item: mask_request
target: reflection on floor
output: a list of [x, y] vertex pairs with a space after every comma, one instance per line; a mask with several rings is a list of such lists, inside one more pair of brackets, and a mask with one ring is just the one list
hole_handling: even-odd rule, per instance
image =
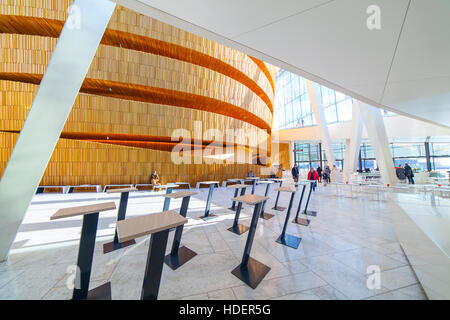
[[[182, 242], [198, 253], [196, 257], [175, 271], [165, 266], [163, 270], [159, 299], [427, 299], [399, 245], [391, 220], [389, 203], [357, 199], [339, 198], [315, 192], [311, 198], [310, 209], [318, 211], [317, 217], [309, 217], [311, 224], [307, 227], [290, 223], [286, 232], [302, 237], [299, 248], [295, 250], [274, 242], [281, 232], [286, 212], [268, 211], [276, 216], [268, 221], [259, 220], [251, 256], [271, 267], [271, 271], [254, 291], [230, 273], [240, 261], [248, 233], [239, 236], [226, 230], [232, 225], [234, 213], [229, 210], [234, 189], [221, 188], [214, 193], [211, 211], [219, 216], [207, 222], [195, 218], [204, 214], [207, 189], [200, 189], [200, 193], [192, 198], [188, 212], [189, 221], [184, 230]], [[59, 194], [41, 194], [35, 196], [11, 251], [9, 259], [0, 265], [0, 299], [70, 299], [72, 294], [66, 285], [71, 278], [70, 267], [76, 263], [78, 244], [81, 227], [81, 218], [77, 217], [58, 221], [49, 221], [49, 217], [59, 208], [88, 204], [113, 199], [118, 204], [119, 194], [74, 193], [65, 195]], [[148, 245], [148, 237], [136, 239], [138, 244], [103, 255], [102, 244], [112, 240], [117, 211], [109, 211], [100, 214], [99, 226], [90, 289], [111, 280], [113, 299], [139, 299]], [[138, 192], [130, 194], [127, 217], [162, 211], [163, 199], [157, 192]], [[367, 288], [367, 266], [378, 265], [381, 271], [381, 289], [371, 289]], [[245, 205], [242, 210], [240, 222], [249, 226], [252, 207]], [[279, 204], [287, 207], [289, 194], [281, 194]], [[272, 190], [267, 208], [272, 208], [277, 194]], [[178, 209], [182, 204], [180, 199], [171, 201], [171, 209]], [[265, 184], [256, 187], [256, 194], [264, 194]], [[296, 194], [292, 216], [295, 212], [300, 195]], [[170, 233], [168, 247], [169, 252], [174, 232]]]

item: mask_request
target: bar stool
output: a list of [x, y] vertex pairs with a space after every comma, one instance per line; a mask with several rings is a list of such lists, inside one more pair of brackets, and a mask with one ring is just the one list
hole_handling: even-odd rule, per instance
[[315, 211], [309, 211], [307, 210], [309, 203], [312, 191], [312, 185], [310, 182], [310, 188], [307, 200], [305, 207], [305, 208], [302, 213], [302, 214], [307, 215], [313, 216], [317, 216], [317, 212]]
[[[287, 208], [279, 206], [278, 207], [278, 202], [280, 194], [280, 191], [278, 191], [274, 207], [271, 209], [279, 211], [283, 211]], [[270, 179], [275, 182], [279, 182], [280, 183], [279, 186], [281, 189], [284, 180], [286, 179], [282, 179], [274, 178], [275, 179]]]
[[283, 192], [289, 192], [291, 193], [291, 197], [289, 203], [284, 224], [281, 235], [277, 238], [276, 242], [290, 247], [296, 249], [297, 249], [300, 243], [301, 239], [301, 238], [292, 235], [286, 234], [286, 231], [289, 220], [290, 213], [295, 195], [296, 191], [297, 191], [295, 187], [289, 186], [285, 186], [287, 187], [280, 187], [275, 190], [277, 190]]
[[215, 185], [219, 185], [219, 181], [202, 181], [204, 182], [199, 182], [197, 183], [198, 187], [200, 184], [205, 184], [209, 185], [209, 190], [206, 204], [204, 217], [203, 215], [200, 218], [206, 221], [212, 218], [216, 217], [216, 215], [212, 214], [210, 214], [210, 209], [211, 201], [214, 190]]
[[[267, 201], [265, 201], [262, 206], [261, 210], [260, 217], [266, 220], [267, 220], [271, 219], [274, 215], [273, 214], [265, 213], [265, 208]], [[259, 181], [260, 184], [267, 184], [265, 194], [264, 196], [268, 197], [270, 188], [270, 185], [274, 183], [274, 181], [269, 180], [265, 180], [263, 181]]]
[[[235, 188], [234, 197], [235, 199], [238, 195], [239, 189], [241, 190], [241, 196], [245, 194], [246, 190], [246, 189], [248, 186], [249, 185], [241, 184], [235, 184], [227, 187], [230, 188]], [[233, 200], [232, 205], [229, 209], [233, 211], [237, 210], [236, 209], [236, 205], [235, 207], [236, 201]]]
[[[173, 190], [173, 188], [178, 187], [179, 185], [171, 183], [164, 185], [159, 185], [155, 188], [162, 189], [166, 189], [166, 195], [169, 194], [171, 194]], [[166, 197], [164, 201], [163, 207], [163, 211], [168, 211], [170, 206], [170, 197]]]
[[250, 257], [251, 248], [254, 240], [259, 215], [263, 202], [270, 198], [256, 195], [244, 195], [233, 199], [241, 204], [243, 202], [250, 205], [255, 205], [246, 243], [241, 264], [238, 265], [231, 273], [252, 288], [255, 289], [265, 276], [269, 272], [271, 268], [260, 262]]
[[[165, 263], [173, 270], [175, 270], [198, 254], [185, 246], [180, 246], [183, 229], [185, 225], [179, 225], [176, 229], [171, 251], [165, 258]], [[173, 199], [182, 198], [182, 203], [180, 211], [180, 216], [186, 217], [188, 207], [191, 196], [197, 194], [197, 192], [183, 191], [165, 195], [166, 198], [171, 198]]]
[[[250, 229], [246, 226], [238, 223], [240, 214], [242, 207], [242, 202], [238, 202], [238, 204], [235, 215], [234, 221], [232, 227], [228, 228], [227, 230], [234, 233], [238, 235], [240, 235]], [[241, 192], [240, 195], [241, 197], [245, 195], [246, 189], [250, 185], [242, 184], [236, 184], [238, 185], [229, 186], [235, 188], [235, 196], [233, 199], [233, 205], [235, 204], [237, 196], [238, 191], [240, 188]]]
[[251, 194], [253, 195], [255, 191], [256, 182], [259, 180], [259, 177], [249, 177], [245, 178], [245, 181], [251, 181], [252, 185], [252, 189]]
[[[49, 218], [53, 220], [83, 215], [83, 220], [81, 234], [79, 244], [77, 263], [77, 268], [76, 285], [73, 290], [72, 300], [111, 300], [111, 286], [109, 282], [89, 291], [89, 285], [95, 246], [96, 235], [99, 217], [99, 213], [103, 211], [114, 210], [116, 207], [114, 202], [107, 202], [97, 204], [82, 206], [60, 209]], [[127, 239], [132, 240], [133, 238]]]
[[[129, 192], [137, 191], [137, 188], [133, 187], [133, 188], [107, 189], [106, 193], [121, 193], [120, 201], [118, 210], [117, 221], [124, 220], [126, 215], [127, 206], [129, 194]], [[132, 239], [129, 241], [122, 243], [118, 242], [117, 228], [115, 230], [114, 238], [112, 242], [104, 243], [103, 246], [103, 252], [104, 254], [126, 247], [132, 245], [136, 243], [134, 239]]]
[[174, 211], [168, 211], [164, 212], [156, 213], [130, 218], [118, 222], [117, 226], [120, 243], [128, 240], [147, 235], [151, 235], [141, 294], [141, 300], [156, 300], [158, 296], [166, 249], [169, 232], [169, 229], [185, 224], [187, 220], [186, 218]]
[[307, 226], [310, 224], [310, 220], [301, 218], [299, 218], [299, 214], [301, 210], [301, 206], [302, 202], [306, 187], [308, 183], [309, 182], [299, 182], [294, 185], [301, 185], [302, 187], [301, 197], [300, 198], [297, 210], [296, 215], [293, 221], [291, 222], [305, 226]]

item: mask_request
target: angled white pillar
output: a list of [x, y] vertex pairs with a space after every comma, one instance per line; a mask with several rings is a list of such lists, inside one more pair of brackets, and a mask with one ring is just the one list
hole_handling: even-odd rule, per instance
[[307, 91], [309, 96], [310, 101], [314, 114], [316, 122], [319, 128], [320, 135], [320, 139], [322, 143], [322, 147], [325, 151], [327, 159], [327, 162], [330, 168], [335, 164], [335, 160], [334, 153], [331, 146], [331, 141], [329, 133], [325, 115], [323, 111], [322, 102], [320, 91], [320, 87], [316, 84], [312, 84], [311, 80], [306, 80]]
[[345, 151], [344, 160], [343, 177], [344, 181], [348, 181], [353, 172], [357, 170], [362, 135], [363, 127], [363, 123], [362, 118], [360, 112], [359, 101], [354, 98], [352, 108], [352, 117], [350, 137], [349, 139], [346, 139], [346, 147]]
[[115, 3], [108, 0], [75, 0], [68, 18], [65, 23], [47, 68], [21, 131], [0, 181], [0, 261], [5, 260], [21, 223], [44, 173], [68, 116], [106, 28], [115, 8]]
[[290, 168], [291, 170], [294, 165], [295, 163], [294, 152], [294, 143], [295, 142], [291, 141], [289, 143], [289, 150]]
[[366, 127], [367, 133], [375, 155], [378, 167], [380, 171], [382, 181], [384, 185], [390, 184], [391, 185], [399, 182], [396, 176], [391, 152], [389, 148], [389, 142], [384, 123], [383, 117], [380, 109], [359, 101], [359, 107], [362, 118]]

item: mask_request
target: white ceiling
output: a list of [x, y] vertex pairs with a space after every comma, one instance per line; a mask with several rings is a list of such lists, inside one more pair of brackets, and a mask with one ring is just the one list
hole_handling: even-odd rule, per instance
[[[147, 15], [247, 53], [280, 67], [352, 96], [367, 103], [402, 114], [450, 127], [450, 1], [444, 0], [246, 0], [117, 0], [120, 4]], [[371, 5], [379, 5], [381, 16], [381, 30], [368, 30], [366, 23], [369, 14], [365, 10]]]

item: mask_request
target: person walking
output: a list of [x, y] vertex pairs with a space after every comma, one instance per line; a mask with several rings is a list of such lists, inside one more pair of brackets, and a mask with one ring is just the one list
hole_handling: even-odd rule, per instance
[[408, 180], [409, 184], [415, 184], [414, 179], [414, 174], [412, 168], [406, 163], [405, 162], [404, 168], [405, 174]]
[[407, 178], [405, 174], [405, 169], [401, 166], [403, 165], [399, 165], [396, 169], [396, 175], [400, 182], [406, 184], [406, 180]]
[[322, 180], [322, 169], [320, 165], [319, 165], [316, 170], [317, 173], [319, 178], [319, 184]]
[[316, 171], [311, 166], [310, 171], [311, 172], [308, 172], [307, 180], [311, 181], [310, 184], [311, 187], [314, 192], [316, 187], [317, 182], [319, 179], [319, 177]]
[[294, 164], [294, 166], [291, 171], [292, 172], [292, 176], [295, 182], [298, 182], [299, 172], [298, 167], [297, 169], [297, 164]]

